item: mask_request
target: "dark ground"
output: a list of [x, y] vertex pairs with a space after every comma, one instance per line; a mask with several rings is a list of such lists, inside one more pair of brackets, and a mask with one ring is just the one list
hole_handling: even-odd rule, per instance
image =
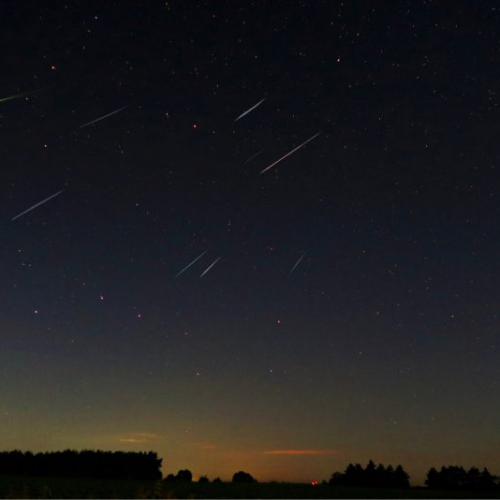
[[413, 488], [405, 490], [393, 489], [359, 488], [333, 487], [320, 485], [314, 486], [307, 484], [278, 483], [236, 484], [231, 483], [207, 484], [167, 484], [160, 481], [113, 480], [69, 478], [25, 477], [0, 476], [0, 498], [500, 498], [500, 491], [468, 492], [428, 490], [424, 488]]

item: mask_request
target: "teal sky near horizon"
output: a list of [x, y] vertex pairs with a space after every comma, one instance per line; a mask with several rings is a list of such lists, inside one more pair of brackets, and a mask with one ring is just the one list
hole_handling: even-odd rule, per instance
[[498, 334], [500, 224], [498, 122], [499, 11], [493, 2], [369, 2], [365, 0], [275, 3], [262, 0], [239, 5], [229, 2], [102, 2], [95, 6], [75, 0], [52, 6], [8, 2], [1, 7], [0, 154], [2, 168], [0, 284], [0, 450], [90, 449], [156, 451], [163, 459], [164, 474], [187, 468], [195, 475], [228, 480], [241, 469], [262, 481], [322, 481], [352, 462], [403, 465], [413, 484], [422, 484], [428, 468], [449, 465], [477, 466], [499, 475], [500, 372]]

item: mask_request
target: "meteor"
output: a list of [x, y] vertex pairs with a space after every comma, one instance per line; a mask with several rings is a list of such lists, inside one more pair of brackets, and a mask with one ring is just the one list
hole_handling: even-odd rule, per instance
[[235, 119], [235, 123], [237, 121], [255, 109], [261, 104], [264, 102], [265, 98], [250, 108], [245, 111]]
[[200, 275], [200, 278], [204, 276], [220, 259], [222, 257], [220, 256]]
[[24, 93], [26, 94], [19, 94], [3, 98], [0, 99], [0, 103], [7, 102], [11, 100], [13, 100], [23, 96], [28, 95], [28, 93]]
[[208, 250], [205, 250], [204, 252], [197, 257], [192, 261], [178, 273], [175, 277], [176, 278], [182, 274], [183, 273], [196, 262], [207, 253]]
[[305, 256], [307, 252], [304, 252], [303, 255], [302, 255], [291, 269], [289, 272], [289, 274], [292, 274], [293, 272], [297, 267], [303, 259]]
[[260, 172], [260, 174], [262, 174], [292, 154], [296, 151], [301, 148], [321, 134], [321, 132], [319, 132], [298, 146], [288, 153], [283, 156]]
[[26, 210], [12, 218], [11, 221], [13, 221], [22, 216], [41, 205], [61, 194], [64, 190], [61, 190], [36, 204], [32, 206]]
[[104, 119], [116, 114], [125, 109], [129, 106], [127, 105], [100, 117], [82, 125], [79, 127], [80, 129], [88, 126]]
[[249, 158], [244, 162], [245, 164], [248, 163], [261, 154], [265, 149], [261, 149], [261, 150]]
[[46, 89], [48, 87], [42, 89], [38, 91], [32, 91], [19, 94], [3, 98], [0, 98], [0, 103], [6, 102], [22, 97], [34, 94], [41, 91]]

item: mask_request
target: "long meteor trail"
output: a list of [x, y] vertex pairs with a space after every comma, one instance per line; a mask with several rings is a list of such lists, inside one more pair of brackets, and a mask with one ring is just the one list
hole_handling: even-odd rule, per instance
[[88, 126], [95, 123], [107, 118], [120, 112], [128, 107], [128, 105], [127, 105], [111, 112], [98, 118], [91, 121], [82, 125], [79, 127], [80, 129]]
[[175, 277], [176, 278], [182, 274], [190, 267], [200, 259], [206, 254], [208, 250], [206, 250], [202, 253], [192, 261], [178, 273], [177, 274]]
[[0, 103], [7, 102], [11, 100], [12, 100], [31, 94], [29, 93], [22, 93], [24, 94], [19, 94], [3, 98], [0, 99]]
[[208, 267], [207, 268], [200, 276], [200, 278], [204, 276], [220, 259], [222, 257], [220, 256]]
[[283, 156], [273, 163], [261, 171], [260, 174], [262, 174], [273, 167], [286, 158], [301, 148], [321, 134], [321, 132], [318, 132], [310, 138], [298, 146], [288, 153]]
[[263, 99], [253, 106], [245, 111], [235, 119], [235, 123], [237, 121], [246, 115], [251, 112], [264, 102], [265, 98]]
[[31, 95], [44, 90], [49, 87], [44, 87], [46, 88], [43, 88], [38, 91], [31, 91], [3, 98], [0, 98], [0, 103], [6, 102], [26, 96]]
[[11, 221], [13, 221], [22, 216], [41, 205], [49, 201], [62, 193], [65, 190], [61, 190], [36, 204], [32, 206], [26, 210], [12, 218]]

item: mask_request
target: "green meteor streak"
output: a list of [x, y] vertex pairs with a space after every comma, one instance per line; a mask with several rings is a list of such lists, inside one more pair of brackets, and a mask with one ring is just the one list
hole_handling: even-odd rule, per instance
[[31, 92], [29, 92], [27, 93], [19, 94], [3, 98], [0, 99], [0, 103], [1, 103], [16, 99], [20, 97], [25, 96], [31, 94]]
[[31, 95], [41, 91], [45, 90], [50, 87], [46, 87], [36, 91], [31, 91], [3, 98], [0, 98], [0, 103], [6, 102], [25, 96]]

